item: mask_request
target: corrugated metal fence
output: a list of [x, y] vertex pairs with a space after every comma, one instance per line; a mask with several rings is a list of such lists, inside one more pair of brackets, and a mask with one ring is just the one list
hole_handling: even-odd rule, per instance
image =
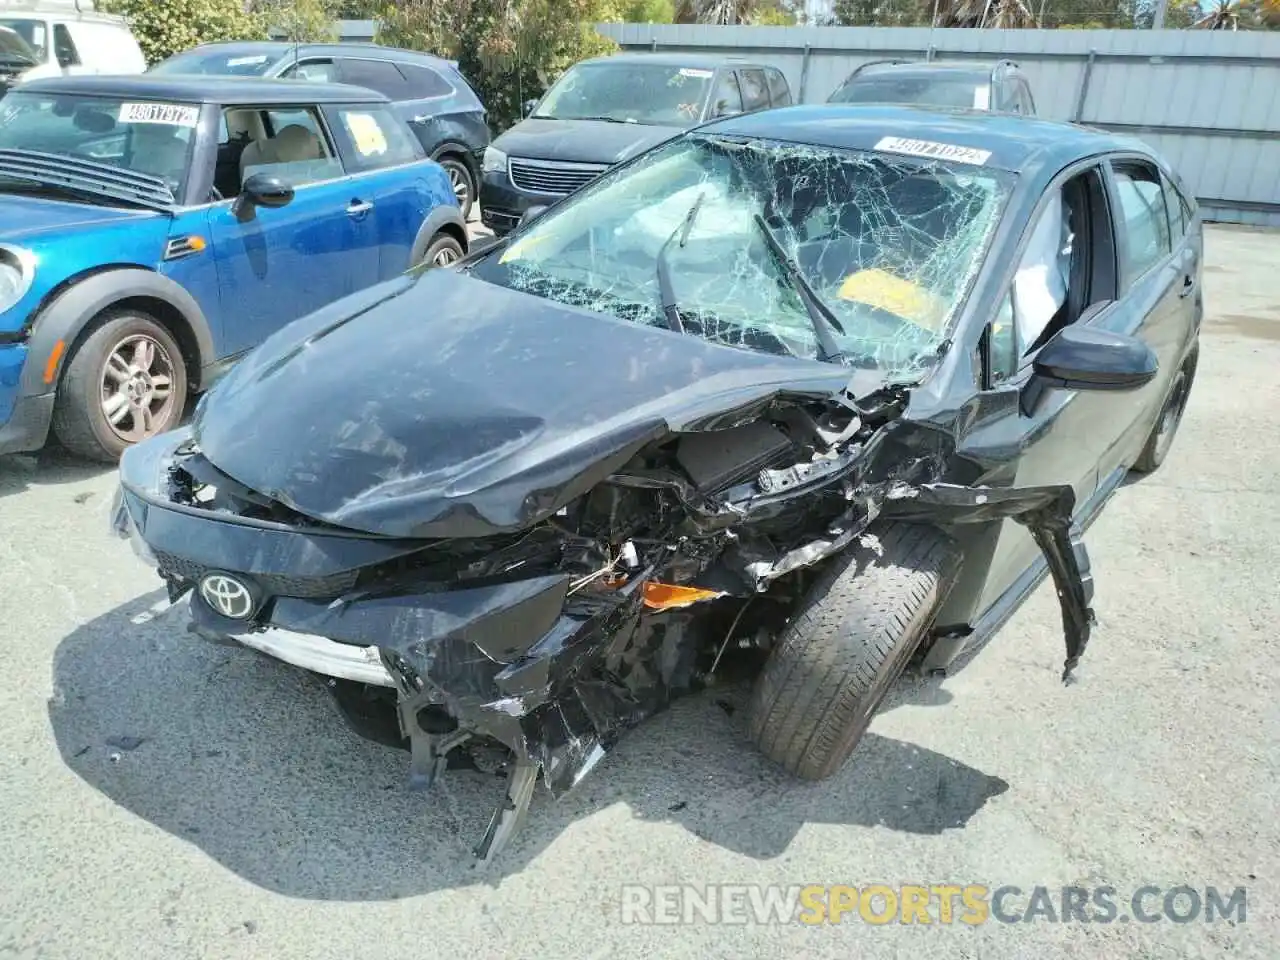
[[729, 27], [690, 25], [602, 24], [599, 29], [628, 49], [722, 53], [756, 57], [784, 70], [798, 101], [823, 103], [840, 81], [860, 63], [885, 57], [988, 60], [1005, 57], [1018, 61], [1031, 81], [1040, 114], [1051, 119], [1075, 121], [1135, 135], [1150, 143], [1174, 164], [1202, 204], [1207, 219], [1280, 227], [1280, 33], [1252, 32], [1065, 30], [987, 30], [908, 28]]

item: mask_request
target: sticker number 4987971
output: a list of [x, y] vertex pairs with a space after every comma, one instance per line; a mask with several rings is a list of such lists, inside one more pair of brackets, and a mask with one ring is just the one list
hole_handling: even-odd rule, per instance
[[195, 106], [152, 102], [122, 103], [117, 120], [122, 123], [153, 123], [193, 128], [197, 126], [199, 115], [199, 108]]
[[976, 165], [984, 165], [991, 155], [990, 151], [939, 142], [896, 137], [885, 137], [876, 143], [874, 150], [909, 155], [941, 160], [946, 160]]

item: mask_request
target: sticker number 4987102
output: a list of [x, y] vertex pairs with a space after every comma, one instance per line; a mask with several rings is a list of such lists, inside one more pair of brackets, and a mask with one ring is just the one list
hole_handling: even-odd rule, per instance
[[991, 155], [990, 151], [939, 142], [896, 137], [885, 137], [876, 143], [874, 150], [909, 155], [941, 160], [946, 160], [976, 165], [984, 165]]
[[122, 103], [117, 120], [122, 123], [153, 123], [193, 128], [197, 126], [200, 110], [197, 106], [150, 102]]

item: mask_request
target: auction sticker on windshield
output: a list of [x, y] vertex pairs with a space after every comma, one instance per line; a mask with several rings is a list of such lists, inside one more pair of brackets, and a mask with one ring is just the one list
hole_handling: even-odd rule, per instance
[[679, 76], [703, 79], [712, 77], [715, 72], [711, 70], [692, 68], [683, 68], [679, 70]]
[[875, 144], [874, 150], [882, 152], [888, 152], [977, 165], [984, 165], [991, 155], [990, 151], [932, 141], [894, 137], [885, 137]]
[[123, 103], [120, 108], [118, 118], [119, 122], [140, 124], [151, 123], [193, 128], [197, 126], [199, 115], [199, 108], [195, 106], [157, 103]]

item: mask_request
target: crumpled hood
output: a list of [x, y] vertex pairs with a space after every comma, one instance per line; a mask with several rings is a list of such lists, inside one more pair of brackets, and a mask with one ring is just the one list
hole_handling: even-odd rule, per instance
[[493, 146], [510, 156], [574, 162], [611, 164], [622, 161], [683, 132], [683, 128], [651, 125], [579, 120], [531, 119], [524, 120], [502, 134], [493, 142]]
[[813, 361], [759, 354], [605, 316], [486, 283], [448, 269], [383, 284], [336, 303], [281, 330], [241, 363], [202, 401], [193, 426], [202, 451], [223, 473], [314, 518], [361, 531], [397, 537], [478, 536], [522, 528], [550, 514], [599, 482], [648, 442], [671, 431], [713, 425], [716, 416], [763, 402], [780, 393], [826, 397], [849, 382], [849, 370]]

